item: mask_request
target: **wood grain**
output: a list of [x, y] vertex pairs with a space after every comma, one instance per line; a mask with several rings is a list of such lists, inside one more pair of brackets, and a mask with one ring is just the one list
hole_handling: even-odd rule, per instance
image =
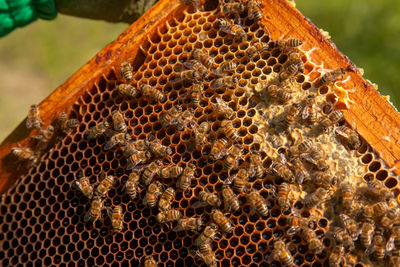
[[[352, 87], [348, 91], [350, 98], [354, 103], [344, 113], [346, 119], [350, 125], [355, 125], [358, 132], [365, 139], [390, 167], [395, 167], [395, 172], [400, 175], [400, 115], [375, 89], [357, 70], [354, 64], [336, 48], [333, 42], [326, 37], [287, 0], [269, 0], [262, 3], [263, 15], [262, 23], [267, 27], [273, 39], [286, 38], [297, 38], [303, 41], [302, 49], [307, 50], [315, 48], [311, 55], [311, 60], [317, 64], [323, 64], [324, 68], [333, 68], [352, 66], [355, 72], [350, 74], [351, 78], [349, 82]], [[130, 26], [113, 42], [107, 46], [95, 56], [50, 95], [40, 103], [41, 114], [46, 127], [54, 120], [60, 112], [71, 109], [72, 105], [105, 74], [109, 73], [112, 68], [116, 68], [120, 63], [119, 58], [136, 59], [142, 55], [138, 47], [147, 41], [147, 36], [155, 31], [158, 25], [173, 17], [176, 12], [186, 8], [177, 0], [161, 0], [138, 20]], [[4, 192], [14, 184], [17, 179], [27, 171], [22, 165], [13, 163], [9, 156], [12, 146], [31, 146], [30, 136], [34, 136], [38, 132], [26, 130], [24, 120], [5, 140], [0, 146], [0, 192]]]

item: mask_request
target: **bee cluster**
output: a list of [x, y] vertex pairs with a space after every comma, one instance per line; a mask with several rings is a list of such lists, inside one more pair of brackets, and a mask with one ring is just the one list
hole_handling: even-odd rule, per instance
[[[215, 11], [201, 11], [200, 1], [184, 1], [193, 12], [178, 16], [159, 28], [141, 49], [145, 57], [143, 64], [134, 64], [124, 59], [117, 68], [103, 78], [81, 98], [81, 103], [71, 111], [80, 121], [61, 115], [56, 128], [68, 135], [52, 147], [46, 136], [36, 150], [40, 153], [49, 150], [42, 160], [28, 156], [22, 157], [32, 168], [19, 184], [3, 196], [0, 207], [0, 217], [2, 248], [0, 259], [4, 266], [33, 260], [37, 264], [56, 265], [62, 262], [72, 262], [78, 265], [109, 265], [114, 262], [142, 264], [146, 266], [188, 266], [196, 263], [208, 266], [398, 266], [400, 261], [400, 211], [394, 195], [398, 195], [398, 181], [353, 129], [344, 122], [343, 114], [325, 95], [331, 88], [346, 80], [351, 67], [320, 71], [309, 59], [301, 40], [286, 38], [272, 40], [261, 20], [263, 16], [258, 0], [221, 2]], [[42, 122], [34, 106], [28, 117], [27, 126], [40, 129]], [[29, 246], [24, 237], [32, 232], [40, 232], [39, 238], [30, 237]], [[13, 254], [16, 247], [25, 249], [21, 253]], [[17, 231], [18, 225], [25, 225], [24, 231]], [[316, 71], [319, 77], [310, 78]]]

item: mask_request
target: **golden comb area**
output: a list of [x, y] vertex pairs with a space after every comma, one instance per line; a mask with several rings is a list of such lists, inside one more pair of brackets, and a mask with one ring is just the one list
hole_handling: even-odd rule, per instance
[[[400, 261], [400, 211], [396, 199], [400, 192], [398, 177], [356, 132], [342, 133], [342, 126], [353, 128], [341, 117], [334, 122], [331, 115], [352, 104], [346, 92], [350, 68], [341, 79], [319, 87], [321, 76], [330, 71], [309, 59], [310, 52], [298, 47], [278, 46], [266, 27], [250, 18], [246, 9], [238, 15], [248, 40], [239, 41], [234, 35], [222, 30], [218, 20], [237, 21], [235, 14], [223, 14], [221, 4], [209, 11], [201, 11], [192, 6], [178, 12], [149, 36], [136, 60], [121, 58], [118, 67], [95, 82], [71, 109], [68, 117], [80, 120], [78, 126], [58, 141], [42, 155], [37, 165], [29, 169], [12, 188], [2, 195], [0, 205], [0, 266], [30, 265], [39, 266], [119, 266], [123, 264], [144, 265], [146, 257], [152, 256], [159, 266], [206, 266], [195, 242], [205, 227], [212, 224], [213, 207], [199, 204], [199, 192], [207, 190], [218, 195], [222, 202], [219, 208], [232, 223], [232, 233], [224, 233], [219, 226], [216, 238], [209, 241], [216, 261], [209, 266], [396, 266]], [[161, 161], [162, 167], [195, 165], [195, 174], [187, 191], [176, 188], [178, 178], [162, 178], [159, 173], [152, 179], [177, 190], [171, 208], [178, 210], [186, 218], [201, 218], [204, 225], [197, 231], [174, 231], [177, 221], [160, 224], [156, 218], [160, 212], [158, 207], [150, 208], [143, 203], [148, 187], [141, 180], [137, 196], [133, 201], [127, 194], [124, 187], [132, 170], [144, 174], [149, 162]], [[171, 153], [163, 157], [152, 156], [146, 163], [131, 167], [124, 153], [126, 147], [122, 145], [104, 149], [112, 137], [107, 133], [89, 141], [86, 137], [88, 129], [106, 120], [114, 131], [112, 114], [116, 109], [122, 113], [132, 141], [141, 140], [158, 141], [171, 149]], [[103, 221], [85, 222], [91, 201], [72, 185], [82, 171], [95, 189], [102, 180], [102, 173], [114, 176], [116, 181], [104, 197]], [[201, 85], [199, 105], [192, 105], [196, 96], [192, 91], [194, 81], [177, 78], [184, 72], [197, 72], [188, 65], [196, 48], [215, 60], [215, 65], [207, 68], [209, 74], [195, 82]], [[248, 170], [250, 174], [243, 191], [235, 193], [241, 203], [238, 211], [230, 212], [222, 197], [222, 186], [227, 183], [231, 189], [241, 182], [237, 175], [240, 169]], [[133, 78], [130, 83], [140, 92], [136, 98], [123, 97], [116, 88], [127, 81], [121, 76], [119, 65], [127, 59], [133, 65]], [[163, 119], [177, 106], [181, 106], [187, 120], [180, 131], [175, 122], [163, 128]], [[107, 211], [119, 205], [123, 208], [123, 231], [115, 232]], [[294, 64], [288, 60], [290, 54], [300, 57], [305, 68], [286, 78], [282, 75]], [[195, 145], [196, 130], [203, 121], [210, 124], [204, 145]], [[224, 166], [235, 145], [241, 150], [237, 165], [228, 170]], [[161, 102], [145, 96], [141, 90], [146, 84], [166, 97]], [[230, 144], [217, 150], [223, 152], [222, 159], [213, 160], [210, 152], [224, 138]], [[231, 109], [231, 134], [223, 126], [228, 119], [219, 109], [225, 105]], [[214, 73], [225, 62], [236, 62], [233, 72], [222, 72], [221, 77]], [[260, 155], [260, 177], [253, 173], [252, 155]], [[249, 195], [258, 191], [262, 198], [255, 208], [250, 204]], [[237, 78], [237, 84], [215, 86], [220, 78], [225, 79]], [[268, 205], [268, 216], [260, 216], [259, 205]], [[266, 44], [263, 48], [249, 54], [257, 44]], [[290, 191], [286, 194], [282, 188], [286, 182]], [[301, 151], [304, 140], [311, 146]], [[277, 240], [286, 244], [278, 251]], [[279, 98], [289, 95], [287, 102]], [[327, 131], [320, 130], [327, 122]], [[365, 231], [369, 225], [374, 229], [369, 232]]]

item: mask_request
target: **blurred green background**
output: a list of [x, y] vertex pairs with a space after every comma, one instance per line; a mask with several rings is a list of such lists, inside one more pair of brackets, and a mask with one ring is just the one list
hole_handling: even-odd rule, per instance
[[[126, 28], [128, 24], [112, 24], [104, 22], [75, 18], [60, 15], [55, 21], [38, 21], [24, 28], [17, 30], [0, 40], [0, 140], [2, 140], [24, 119], [31, 104], [38, 103], [90, 59], [107, 44], [111, 42]], [[297, 0], [296, 5], [299, 10], [319, 27], [329, 32], [337, 47], [359, 67], [364, 68], [365, 72], [364, 77], [379, 85], [379, 90], [382, 94], [391, 96], [391, 101], [399, 108], [400, 102], [400, 92], [395, 89], [400, 82], [400, 77], [397, 73], [400, 68], [400, 1], [392, 0], [340, 0], [330, 1], [308, 0]]]

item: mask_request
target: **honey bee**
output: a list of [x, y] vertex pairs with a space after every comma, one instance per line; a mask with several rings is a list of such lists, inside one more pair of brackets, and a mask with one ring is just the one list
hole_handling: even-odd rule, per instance
[[177, 184], [177, 188], [182, 189], [180, 190], [186, 191], [190, 185], [195, 173], [195, 165], [191, 163], [190, 163], [184, 168], [183, 173], [179, 178]]
[[379, 201], [385, 201], [393, 197], [393, 193], [379, 181], [377, 180], [373, 180], [369, 182], [368, 183], [368, 191], [366, 192], [368, 197], [371, 197]]
[[186, 110], [178, 117], [176, 124], [176, 128], [180, 131], [185, 129], [190, 122], [191, 121], [192, 121], [194, 117], [193, 111], [191, 108]]
[[175, 209], [169, 209], [171, 210], [163, 211], [159, 212], [159, 214], [157, 214], [156, 218], [159, 223], [166, 223], [174, 221], [176, 221], [182, 218], [182, 215], [180, 211]]
[[352, 205], [354, 197], [355, 191], [351, 184], [347, 182], [341, 184], [341, 189], [342, 195], [341, 200], [342, 198], [342, 205], [343, 205], [345, 209], [350, 209]]
[[134, 171], [130, 173], [127, 181], [125, 185], [125, 191], [131, 199], [132, 200], [133, 200], [137, 197], [137, 193], [139, 185], [140, 173], [135, 171]]
[[255, 178], [260, 179], [262, 178], [264, 174], [264, 170], [262, 164], [262, 159], [259, 153], [252, 153], [250, 156], [250, 162], [249, 171], [250, 177], [257, 177]]
[[311, 152], [301, 156], [303, 159], [310, 164], [316, 169], [319, 171], [325, 172], [326, 171], [329, 169], [329, 165], [327, 164], [326, 159], [323, 154], [322, 149], [319, 149], [315, 147], [309, 151]]
[[201, 124], [197, 126], [197, 124], [193, 121], [191, 121], [191, 126], [194, 131], [195, 135], [195, 145], [198, 147], [200, 147], [206, 143], [207, 139], [207, 133], [210, 129], [210, 124], [206, 121], [202, 122]]
[[233, 146], [230, 150], [230, 152], [225, 159], [224, 164], [223, 166], [225, 170], [230, 170], [237, 167], [239, 159], [243, 157], [241, 156], [242, 152], [242, 148], [241, 147], [236, 145], [237, 146]]
[[361, 144], [361, 142], [357, 133], [353, 130], [352, 129], [345, 126], [341, 126], [335, 129], [335, 133], [339, 138], [340, 142], [346, 147], [351, 150], [356, 150], [360, 148]]
[[375, 234], [373, 238], [370, 246], [366, 249], [365, 253], [368, 255], [372, 254], [373, 258], [376, 260], [381, 260], [385, 257], [386, 251], [386, 243], [384, 235], [384, 229], [378, 228], [375, 230]]
[[146, 163], [150, 160], [152, 155], [151, 154], [149, 151], [138, 151], [134, 153], [127, 158], [127, 170], [131, 170], [135, 168], [137, 165]]
[[329, 114], [330, 115], [324, 118], [320, 121], [320, 126], [323, 132], [325, 132], [329, 130], [329, 128], [333, 126], [343, 118], [343, 114], [342, 111], [333, 111], [333, 112]]
[[217, 267], [217, 261], [215, 255], [212, 250], [211, 246], [209, 242], [205, 243], [203, 243], [199, 245], [199, 252], [196, 254], [199, 255], [207, 266], [212, 267]]
[[389, 251], [393, 250], [394, 249], [400, 249], [400, 226], [399, 222], [395, 222], [397, 223], [391, 228], [391, 234], [388, 241], [386, 245], [386, 250]]
[[196, 48], [192, 51], [191, 56], [191, 57], [200, 62], [206, 67], [209, 68], [213, 67], [215, 64], [215, 63], [214, 59], [205, 52], [199, 49]]
[[40, 129], [43, 122], [40, 117], [40, 111], [38, 106], [36, 105], [31, 105], [29, 110], [26, 122], [26, 126], [28, 129], [33, 128]]
[[112, 210], [110, 210], [110, 215], [112, 226], [114, 231], [119, 232], [121, 232], [123, 229], [123, 211], [121, 206], [117, 206]]
[[364, 222], [361, 227], [361, 231], [359, 236], [360, 244], [365, 248], [371, 247], [370, 246], [372, 241], [375, 228], [373, 224], [369, 222]]
[[126, 124], [123, 116], [122, 113], [117, 110], [114, 110], [112, 113], [112, 117], [114, 129], [119, 132], [126, 132], [127, 130], [127, 126]]
[[346, 230], [340, 227], [334, 227], [332, 231], [335, 240], [344, 246], [345, 249], [349, 251], [349, 250], [353, 250], [355, 247], [354, 243], [352, 239], [348, 233], [347, 234]]
[[240, 208], [240, 203], [238, 198], [234, 193], [230, 187], [229, 185], [225, 184], [222, 187], [222, 194], [224, 202], [224, 205], [227, 210], [227, 211], [231, 211], [235, 212], [239, 210]]
[[148, 143], [148, 147], [151, 153], [156, 157], [162, 157], [173, 154], [172, 153], [172, 151], [170, 147], [162, 145], [159, 140], [153, 140], [153, 141]]
[[26, 161], [28, 162], [30, 167], [32, 167], [37, 164], [38, 160], [39, 160], [38, 156], [39, 156], [37, 152], [33, 151], [29, 148], [27, 148], [15, 147], [11, 149], [11, 153], [15, 156], [18, 162], [22, 161]]
[[399, 221], [400, 217], [400, 210], [396, 207], [392, 207], [388, 209], [388, 210], [383, 217], [382, 217], [380, 222], [383, 227], [388, 228], [393, 224], [393, 222], [397, 223]]
[[325, 201], [328, 195], [328, 191], [323, 188], [319, 187], [321, 188], [317, 188], [314, 192], [307, 194], [303, 200], [303, 204], [307, 207], [305, 208], [310, 208], [316, 206]]
[[238, 41], [242, 42], [247, 40], [247, 35], [243, 28], [239, 25], [229, 22], [222, 18], [220, 18], [219, 20], [218, 18], [217, 25], [218, 25], [220, 30], [235, 37]]
[[388, 209], [388, 206], [386, 202], [377, 202], [379, 203], [375, 203], [372, 207], [373, 208], [375, 217], [381, 217], [385, 215]]
[[316, 122], [317, 114], [315, 107], [316, 103], [315, 102], [315, 96], [309, 96], [306, 101], [305, 105], [302, 112], [302, 119], [307, 121], [312, 124], [313, 124]]
[[294, 172], [295, 180], [298, 184], [302, 184], [310, 180], [310, 176], [309, 174], [304, 167], [303, 163], [302, 162], [299, 158], [295, 157], [291, 162], [292, 166], [291, 170]]
[[223, 76], [225, 77], [221, 77], [214, 80], [211, 85], [210, 88], [214, 89], [218, 89], [224, 87], [229, 87], [227, 88], [234, 87], [237, 82], [238, 82], [238, 78], [235, 76]]
[[337, 81], [338, 80], [342, 80], [347, 71], [349, 71], [349, 68], [340, 68], [333, 70], [326, 73], [321, 77], [319, 83], [318, 82], [318, 87], [320, 87], [324, 85], [328, 85]]
[[79, 121], [76, 119], [68, 119], [66, 112], [62, 112], [59, 116], [58, 120], [60, 128], [63, 132], [67, 134], [79, 124]]
[[150, 99], [154, 100], [158, 102], [163, 102], [166, 100], [166, 96], [163, 93], [149, 85], [145, 84], [141, 84], [140, 87], [142, 94], [146, 97]]
[[144, 267], [157, 267], [158, 265], [158, 264], [154, 259], [152, 256], [148, 256], [145, 258]]
[[292, 64], [296, 64], [298, 68], [298, 71], [302, 73], [304, 72], [304, 64], [298, 52], [294, 51], [290, 51], [288, 54], [288, 58], [286, 64], [288, 65]]
[[127, 97], [134, 98], [138, 96], [138, 92], [137, 88], [129, 84], [119, 84], [117, 87], [117, 92], [121, 95], [125, 97]]
[[156, 181], [154, 182], [152, 182], [148, 187], [148, 189], [145, 196], [143, 200], [143, 204], [146, 205], [147, 205], [151, 208], [153, 208], [156, 206], [158, 199], [161, 195], [163, 190], [163, 186], [160, 182]]
[[154, 161], [149, 164], [142, 174], [142, 175], [141, 179], [144, 184], [149, 185], [151, 182], [155, 175], [159, 175], [160, 173], [162, 164], [161, 161]]
[[261, 216], [268, 216], [269, 212], [267, 201], [265, 200], [257, 190], [252, 189], [248, 195], [249, 202], [252, 209], [257, 211]]
[[187, 81], [188, 82], [194, 82], [200, 79], [201, 77], [200, 73], [197, 70], [191, 69], [187, 70], [183, 70], [177, 73], [177, 76], [170, 82], [175, 83]]
[[207, 188], [203, 191], [201, 191], [198, 193], [198, 197], [200, 201], [195, 203], [193, 206], [194, 208], [203, 207], [209, 205], [213, 207], [218, 207], [221, 205], [221, 201], [216, 193], [211, 193]]
[[85, 214], [84, 218], [84, 222], [92, 221], [94, 222], [98, 220], [101, 220], [102, 222], [102, 216], [101, 218], [103, 207], [104, 209], [104, 200], [103, 200], [98, 196], [96, 196], [91, 202], [89, 211]]
[[299, 67], [298, 64], [294, 63], [290, 63], [292, 64], [288, 64], [279, 74], [279, 81], [282, 82], [294, 76], [299, 71]]
[[215, 208], [211, 214], [211, 216], [214, 222], [220, 227], [223, 232], [228, 233], [232, 233], [233, 229], [231, 221], [219, 210]]
[[286, 182], [293, 183], [295, 178], [292, 172], [286, 164], [286, 160], [284, 160], [281, 156], [281, 159], [278, 159], [273, 162], [271, 166], [271, 173], [276, 176], [281, 178]]
[[87, 139], [89, 140], [94, 139], [102, 135], [107, 131], [109, 130], [109, 124], [107, 121], [103, 121], [89, 128], [86, 134]]
[[285, 266], [293, 266], [294, 264], [294, 259], [286, 245], [284, 241], [280, 240], [278, 240], [274, 242], [274, 248], [271, 254], [271, 258], [273, 259], [277, 259]]
[[178, 220], [177, 225], [173, 230], [176, 232], [183, 231], [199, 231], [203, 224], [203, 222], [201, 218], [198, 218], [193, 217], [189, 218], [182, 218]]
[[290, 186], [289, 184], [284, 182], [285, 183], [282, 183], [278, 186], [277, 199], [278, 206], [284, 211], [288, 211], [291, 207], [291, 193]]
[[227, 149], [226, 149], [228, 145], [228, 141], [224, 138], [223, 138], [215, 141], [211, 149], [210, 154], [210, 158], [213, 160], [217, 160], [222, 158], [228, 153]]
[[133, 77], [133, 72], [132, 74], [133, 69], [130, 63], [126, 61], [123, 61], [120, 67], [120, 71], [121, 75], [125, 80], [129, 82], [131, 81]]
[[298, 232], [304, 228], [314, 229], [316, 222], [314, 218], [305, 218], [303, 217], [299, 214], [297, 212], [294, 208], [292, 211], [292, 213], [288, 219], [288, 225], [292, 226], [287, 230], [287, 234], [290, 235], [292, 235]]
[[242, 168], [240, 169], [239, 169], [238, 173], [229, 177], [228, 179], [224, 181], [224, 184], [229, 184], [233, 182], [233, 190], [238, 193], [245, 192], [248, 186], [248, 180], [249, 174], [247, 170], [243, 168]]
[[115, 177], [111, 175], [106, 176], [104, 173], [102, 173], [100, 179], [101, 177], [101, 181], [97, 187], [96, 186], [95, 192], [96, 196], [103, 197], [105, 197], [108, 192], [115, 183]]
[[228, 120], [225, 120], [221, 122], [221, 127], [225, 134], [225, 136], [229, 139], [227, 140], [232, 140], [233, 142], [237, 142], [239, 137], [239, 135], [237, 131], [233, 126], [232, 121]]
[[273, 46], [277, 48], [293, 48], [298, 47], [302, 45], [302, 41], [297, 39], [288, 39], [284, 40], [278, 40], [273, 43]]
[[353, 219], [348, 216], [349, 215], [344, 214], [340, 214], [339, 216], [344, 227], [347, 231], [351, 237], [353, 241], [357, 240], [358, 236], [360, 235], [360, 231], [358, 223]]
[[54, 135], [55, 130], [53, 126], [51, 125], [49, 125], [46, 129], [42, 129], [40, 130], [41, 132], [40, 134], [33, 137], [32, 138], [38, 142], [38, 147], [43, 150], [45, 149], [53, 137]]
[[235, 14], [235, 19], [240, 25], [241, 20], [240, 19], [240, 13], [242, 13], [245, 11], [246, 7], [242, 2], [229, 2], [222, 5], [222, 13], [225, 15]]
[[209, 74], [209, 72], [206, 66], [201, 63], [200, 61], [196, 60], [191, 60], [188, 62], [184, 62], [183, 65], [187, 68], [193, 70], [197, 72], [199, 76], [199, 78], [204, 78], [208, 76]]
[[246, 53], [249, 58], [253, 58], [254, 56], [258, 54], [258, 55], [262, 52], [268, 49], [268, 45], [265, 43], [259, 42], [251, 44], [248, 48], [247, 47]]
[[149, 149], [149, 142], [146, 140], [141, 139], [133, 142], [129, 142], [123, 149], [123, 154], [125, 157], [129, 157], [133, 154], [138, 152], [139, 151], [145, 151]]
[[260, 6], [260, 1], [258, 0], [250, 0], [246, 2], [246, 6], [249, 19], [253, 20], [253, 19], [257, 21], [261, 21], [262, 17], [262, 12]]
[[230, 120], [233, 118], [234, 114], [234, 112], [221, 98], [217, 97], [216, 100], [216, 102], [218, 103], [214, 104], [214, 106], [216, 113], [223, 115], [224, 118]]
[[175, 191], [172, 187], [168, 187], [163, 193], [161, 196], [158, 204], [160, 212], [161, 211], [165, 211], [170, 209], [171, 208], [171, 204], [173, 200], [175, 197]]
[[176, 178], [180, 176], [183, 172], [184, 169], [182, 167], [175, 165], [171, 166], [169, 166], [162, 169], [161, 168], [160, 176], [165, 179], [172, 178]]
[[129, 134], [125, 133], [115, 133], [110, 139], [109, 141], [105, 143], [104, 148], [105, 152], [106, 151], [118, 145], [126, 146], [127, 142], [131, 140], [131, 136]]
[[284, 117], [283, 123], [286, 128], [288, 128], [295, 123], [296, 116], [298, 112], [298, 105], [296, 104], [292, 104], [287, 110], [287, 111]]
[[342, 246], [335, 246], [332, 250], [329, 256], [329, 267], [340, 267], [343, 260], [344, 251], [344, 247]]
[[278, 87], [279, 86], [272, 84], [274, 85], [270, 85], [267, 87], [267, 91], [271, 98], [272, 98], [282, 103], [286, 103], [291, 100], [292, 96], [287, 91], [283, 89]]
[[80, 171], [79, 176], [80, 176], [78, 181], [74, 181], [71, 185], [81, 191], [83, 195], [89, 199], [92, 199], [93, 197], [93, 187], [90, 183], [89, 179], [87, 177], [83, 176], [83, 173], [81, 172]]
[[322, 252], [323, 246], [323, 245], [321, 241], [317, 236], [315, 232], [311, 229], [307, 227], [302, 227], [301, 232], [304, 240], [307, 241], [308, 245], [308, 249], [312, 251], [312, 252], [316, 254], [320, 254]]
[[196, 238], [195, 243], [195, 244], [198, 248], [201, 244], [207, 243], [211, 240], [217, 239], [217, 233], [218, 233], [217, 229], [217, 225], [213, 223], [207, 225], [200, 235]]
[[316, 172], [312, 180], [312, 183], [318, 187], [321, 187], [327, 190], [328, 190], [333, 186], [337, 184], [339, 180], [336, 176], [328, 172]]
[[174, 105], [170, 110], [165, 113], [161, 115], [161, 123], [164, 128], [170, 125], [176, 124], [178, 119], [181, 114], [182, 110], [182, 107], [178, 105]]
[[193, 109], [196, 109], [199, 105], [200, 99], [202, 96], [203, 87], [205, 87], [201, 84], [196, 82], [194, 83], [193, 83], [191, 91], [191, 100], [192, 98]]
[[221, 65], [215, 69], [211, 71], [213, 72], [213, 74], [217, 76], [222, 77], [230, 73], [234, 72], [237, 67], [237, 64], [233, 61], [228, 61], [221, 63]]

